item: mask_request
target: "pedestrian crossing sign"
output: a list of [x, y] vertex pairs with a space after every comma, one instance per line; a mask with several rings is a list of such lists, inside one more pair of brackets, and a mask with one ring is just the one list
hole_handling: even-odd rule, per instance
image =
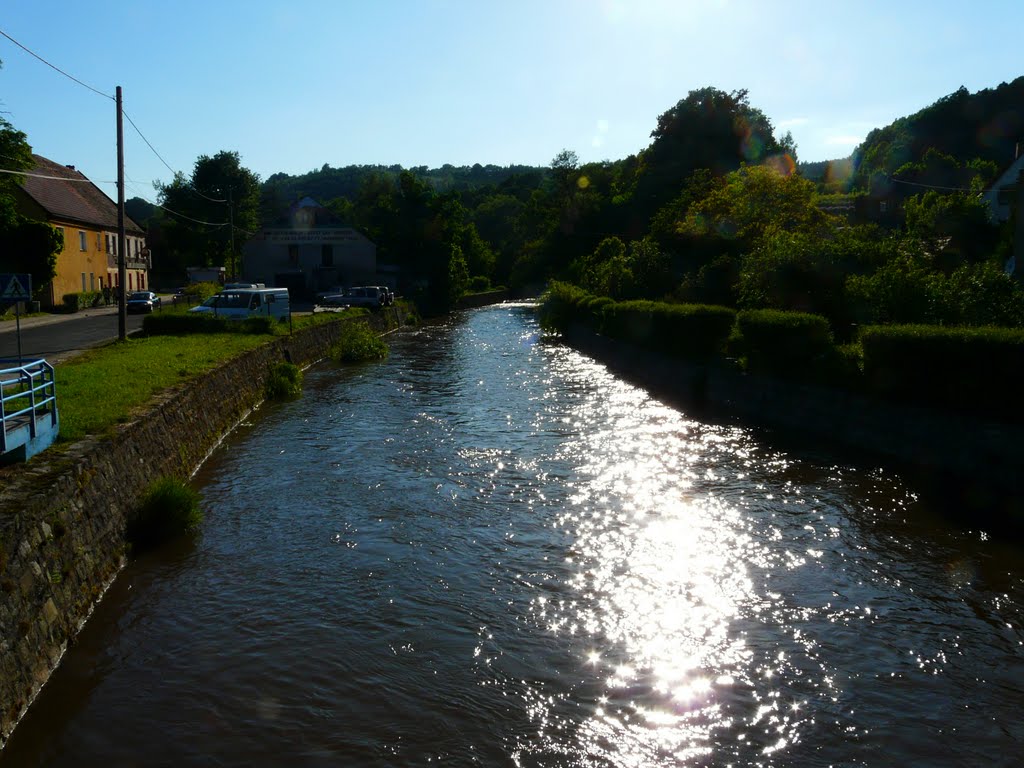
[[0, 301], [17, 302], [31, 300], [31, 276], [28, 274], [0, 274]]

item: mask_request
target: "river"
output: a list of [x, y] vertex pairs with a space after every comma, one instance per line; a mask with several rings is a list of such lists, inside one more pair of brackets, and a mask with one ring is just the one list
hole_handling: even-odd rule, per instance
[[611, 375], [602, 365], [540, 334], [530, 307], [510, 303], [456, 315], [448, 322], [394, 335], [387, 361], [346, 368], [324, 363], [308, 371], [301, 400], [263, 406], [225, 441], [197, 475], [206, 520], [197, 535], [130, 562], [3, 751], [0, 766], [635, 766], [1018, 765], [1024, 744], [1024, 569], [1019, 550], [977, 531], [950, 528], [893, 472], [783, 451], [749, 428], [699, 422]]

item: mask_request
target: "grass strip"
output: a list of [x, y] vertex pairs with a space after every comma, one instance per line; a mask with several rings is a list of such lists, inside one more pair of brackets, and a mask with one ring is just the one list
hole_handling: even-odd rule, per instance
[[268, 342], [266, 336], [230, 333], [196, 336], [157, 336], [126, 340], [87, 352], [55, 367], [55, 377], [61, 423], [59, 442], [70, 443], [92, 434], [101, 434], [114, 425], [128, 420], [132, 411], [148, 402], [160, 391], [208, 371], [225, 361]]

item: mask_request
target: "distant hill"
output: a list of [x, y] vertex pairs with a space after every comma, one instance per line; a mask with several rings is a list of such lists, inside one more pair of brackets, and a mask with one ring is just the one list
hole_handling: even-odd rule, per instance
[[160, 210], [156, 206], [140, 197], [134, 197], [125, 201], [125, 212], [130, 218], [141, 226], [145, 227], [150, 218]]
[[836, 159], [812, 162], [798, 162], [797, 167], [798, 173], [805, 178], [818, 184], [823, 185], [845, 183], [851, 175], [853, 167], [852, 157]]
[[426, 166], [418, 166], [406, 169], [399, 165], [353, 165], [335, 168], [326, 164], [318, 170], [295, 176], [283, 173], [272, 174], [263, 184], [264, 195], [289, 202], [309, 196], [323, 203], [339, 197], [354, 200], [364, 180], [371, 176], [398, 177], [403, 170], [408, 170], [420, 178], [428, 182], [433, 189], [440, 192], [473, 190], [489, 186], [496, 186], [513, 177], [543, 175], [548, 172], [548, 168], [522, 165], [500, 166], [492, 165], [454, 166], [447, 164], [439, 168], [430, 169]]
[[1024, 76], [1007, 83], [972, 94], [963, 87], [912, 115], [898, 119], [888, 126], [871, 131], [863, 143], [854, 150], [855, 184], [862, 187], [872, 174], [880, 173], [888, 176], [907, 163], [921, 163], [930, 148], [964, 163], [977, 159], [990, 162], [1001, 169], [1014, 160], [1016, 143], [1024, 141]]

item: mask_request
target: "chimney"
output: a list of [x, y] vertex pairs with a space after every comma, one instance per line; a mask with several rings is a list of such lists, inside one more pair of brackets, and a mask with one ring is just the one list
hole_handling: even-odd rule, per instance
[[65, 167], [72, 171], [74, 171], [76, 170], [74, 165], [69, 164]]

